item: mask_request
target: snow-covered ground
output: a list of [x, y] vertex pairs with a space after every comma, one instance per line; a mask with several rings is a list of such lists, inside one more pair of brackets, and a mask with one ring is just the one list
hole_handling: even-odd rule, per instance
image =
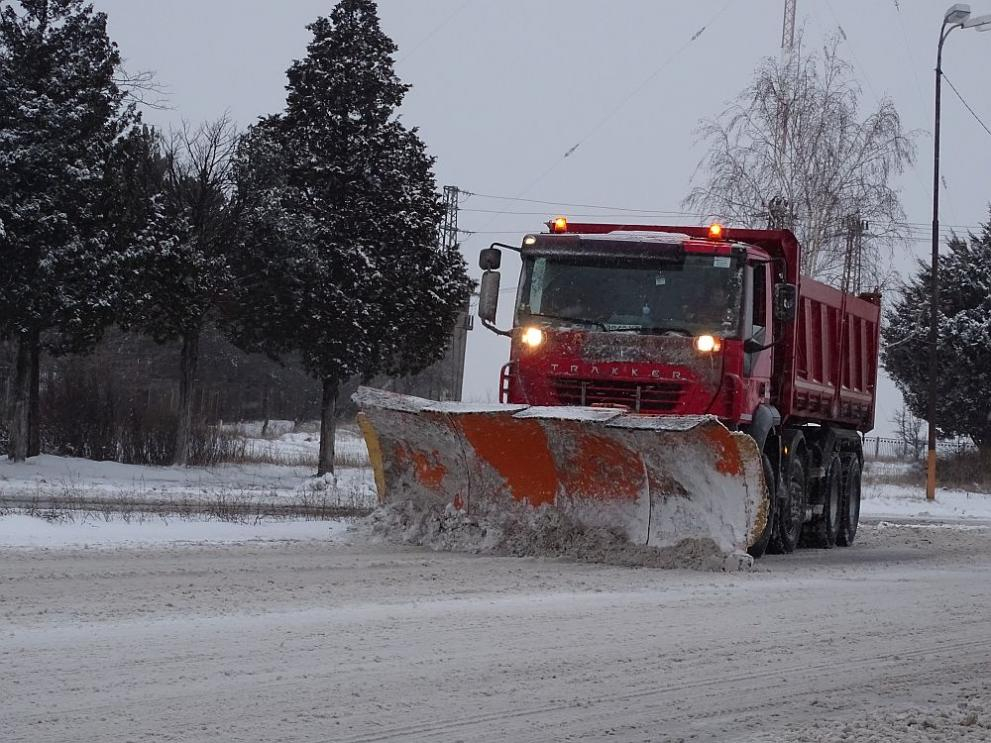
[[92, 546], [88, 549], [0, 549], [0, 738], [6, 743], [65, 740], [366, 742], [373, 741], [776, 741], [981, 741], [991, 740], [991, 616], [991, 529], [895, 529], [866, 524], [853, 547], [765, 558], [751, 574], [632, 569], [554, 560], [483, 557], [337, 539], [333, 536], [295, 541]]
[[159, 502], [210, 501], [223, 498], [249, 503], [290, 501], [317, 497], [344, 505], [371, 506], [375, 503], [374, 485], [370, 471], [361, 467], [340, 467], [335, 478], [314, 478], [314, 467], [265, 464], [231, 464], [206, 467], [163, 467], [131, 465], [43, 455], [16, 464], [0, 458], [0, 505], [7, 499], [26, 499], [53, 500], [70, 507], [73, 501], [100, 499], [128, 499]]
[[[64, 505], [87, 499], [128, 499], [163, 502], [208, 501], [225, 498], [247, 503], [291, 502], [319, 497], [325, 502], [358, 507], [374, 507], [377, 501], [370, 467], [339, 467], [336, 479], [313, 478], [314, 467], [267, 464], [234, 464], [209, 467], [161, 467], [129, 465], [43, 455], [18, 465], [0, 458], [0, 506], [4, 499], [53, 499]], [[886, 471], [875, 467], [863, 490], [862, 516], [869, 519], [906, 518], [941, 520], [991, 520], [991, 494], [939, 489], [935, 503], [926, 502], [923, 489], [878, 482], [876, 478]], [[274, 447], [271, 452], [315, 451], [313, 442], [293, 443], [309, 434], [289, 433], [279, 434], [274, 440], [251, 439], [261, 445]], [[338, 446], [349, 452], [350, 462], [365, 456], [363, 442], [346, 434], [338, 439]]]
[[97, 516], [80, 513], [70, 513], [58, 519], [52, 520], [20, 514], [9, 514], [0, 518], [0, 548], [92, 549], [189, 544], [194, 545], [221, 544], [228, 545], [249, 542], [275, 542], [309, 540], [336, 541], [344, 535], [352, 522], [345, 520], [317, 521], [290, 519], [247, 520], [243, 523], [201, 518], [149, 517], [123, 519], [119, 518], [103, 519]]
[[924, 491], [919, 488], [888, 484], [872, 484], [864, 487], [861, 514], [865, 518], [906, 518], [957, 521], [978, 520], [991, 521], [991, 494], [945, 489], [938, 489], [936, 500], [932, 502], [926, 500]]
[[987, 493], [944, 488], [938, 488], [935, 502], [926, 501], [924, 486], [913, 487], [885, 481], [892, 479], [898, 479], [919, 464], [900, 462], [868, 461], [866, 466], [864, 484], [862, 491], [861, 517], [873, 519], [891, 518], [940, 521], [953, 521], [991, 520], [991, 494]]
[[[305, 430], [297, 431], [293, 421], [271, 420], [263, 435], [263, 424], [259, 422], [246, 422], [233, 425], [229, 428], [246, 440], [246, 453], [251, 459], [278, 464], [316, 465], [319, 449], [318, 424], [314, 423], [302, 426]], [[349, 424], [339, 424], [335, 439], [335, 449], [339, 461], [349, 466], [368, 466], [367, 450], [362, 435], [356, 426]]]
[[[282, 502], [319, 492], [374, 501], [368, 467], [343, 468], [336, 482], [314, 479], [311, 468], [262, 464], [198, 468], [155, 468], [41, 456], [19, 466], [0, 461], [0, 498], [51, 494], [65, 504], [46, 519], [0, 508], [0, 739], [14, 743], [55, 740], [530, 741], [853, 741], [991, 741], [991, 617], [991, 496], [944, 490], [932, 505], [918, 489], [878, 483], [876, 470], [864, 490], [863, 523], [854, 547], [764, 557], [749, 574], [635, 569], [549, 558], [511, 558], [428, 551], [376, 539], [368, 523], [266, 519], [233, 523], [203, 518], [71, 511], [71, 501], [118, 495], [153, 500], [210, 500], [232, 493]], [[299, 434], [276, 431], [263, 440], [281, 445]]]

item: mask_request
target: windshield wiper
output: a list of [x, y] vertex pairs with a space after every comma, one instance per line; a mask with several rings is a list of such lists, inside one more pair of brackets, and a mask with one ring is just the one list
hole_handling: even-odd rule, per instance
[[528, 313], [530, 317], [539, 317], [548, 319], [552, 319], [579, 324], [591, 325], [601, 327], [604, 331], [608, 330], [605, 324], [598, 321], [581, 318], [579, 318], [541, 313]]
[[626, 332], [635, 331], [640, 334], [659, 335], [667, 333], [675, 333], [687, 336], [691, 336], [692, 332], [680, 327], [666, 327], [631, 325], [622, 325], [618, 327], [607, 328], [607, 332]]

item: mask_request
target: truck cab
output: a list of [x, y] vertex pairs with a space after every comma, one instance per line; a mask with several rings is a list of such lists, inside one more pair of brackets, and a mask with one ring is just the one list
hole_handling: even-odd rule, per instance
[[[777, 326], [775, 317], [784, 318], [794, 309], [794, 287], [780, 281], [780, 266], [765, 249], [731, 240], [719, 226], [698, 235], [631, 228], [594, 233], [559, 227], [550, 233], [527, 235], [519, 249], [523, 262], [516, 302], [509, 363], [503, 367], [500, 388], [501, 402], [541, 405], [575, 405], [619, 408], [642, 415], [716, 415], [732, 428], [751, 422], [755, 409], [771, 401]], [[481, 317], [490, 327], [493, 319]]]

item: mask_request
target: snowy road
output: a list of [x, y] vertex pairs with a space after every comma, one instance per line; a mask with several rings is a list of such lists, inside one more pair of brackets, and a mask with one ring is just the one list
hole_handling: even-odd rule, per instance
[[991, 734], [991, 530], [866, 526], [856, 547], [764, 559], [753, 574], [719, 574], [629, 569], [538, 560], [439, 554], [388, 546], [327, 544], [322, 542], [0, 551], [0, 737], [5, 741], [480, 741], [857, 740], [875, 734], [877, 740], [988, 740]]

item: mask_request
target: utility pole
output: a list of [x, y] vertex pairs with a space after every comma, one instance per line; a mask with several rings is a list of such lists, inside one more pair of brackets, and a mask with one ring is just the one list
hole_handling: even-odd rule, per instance
[[846, 217], [846, 253], [844, 261], [842, 288], [845, 293], [859, 294], [863, 289], [863, 239], [868, 227], [868, 222], [861, 219], [860, 214], [856, 213]]
[[443, 193], [445, 211], [443, 220], [440, 230], [439, 241], [441, 248], [448, 251], [456, 250], [458, 246], [458, 220], [460, 189], [456, 186], [444, 186]]
[[[470, 313], [470, 296], [468, 302], [458, 317], [453, 331], [450, 346], [443, 362], [446, 368], [445, 379], [445, 396], [460, 402], [462, 395], [467, 339], [467, 334], [473, 327], [473, 319]], [[444, 186], [443, 193], [445, 211], [439, 234], [439, 245], [444, 251], [453, 252], [459, 250], [459, 232], [458, 221], [461, 190], [456, 186]]]
[[794, 45], [796, 14], [796, 6], [797, 0], [785, 0], [785, 3], [781, 45], [783, 54], [790, 54]]
[[[788, 72], [790, 71], [795, 37], [796, 0], [785, 0], [784, 15], [782, 30], [780, 68], [785, 73], [782, 88], [776, 92], [779, 98], [777, 129], [775, 133], [775, 144], [776, 162], [782, 172], [787, 155], [788, 129], [790, 112], [789, 107]], [[768, 207], [768, 229], [791, 229], [794, 221], [789, 218], [790, 214], [787, 199], [780, 194], [771, 198]], [[782, 188], [785, 184], [779, 184]]]
[[928, 438], [926, 499], [933, 502], [936, 492], [937, 439], [936, 422], [939, 367], [938, 348], [939, 262], [939, 204], [941, 101], [942, 57], [944, 44], [949, 34], [959, 28], [971, 28], [981, 31], [991, 30], [991, 14], [972, 18], [969, 4], [957, 3], [949, 8], [944, 15], [937, 48], [935, 78], [934, 162], [933, 175], [933, 204], [930, 291], [929, 378], [927, 408]]
[[[790, 70], [794, 46], [795, 36], [796, 6], [797, 0], [785, 0], [781, 46], [781, 57], [782, 67], [786, 70]], [[788, 100], [788, 91], [780, 91], [781, 103], [777, 136], [777, 147], [779, 158], [783, 158], [786, 151], [788, 134], [789, 105]]]

